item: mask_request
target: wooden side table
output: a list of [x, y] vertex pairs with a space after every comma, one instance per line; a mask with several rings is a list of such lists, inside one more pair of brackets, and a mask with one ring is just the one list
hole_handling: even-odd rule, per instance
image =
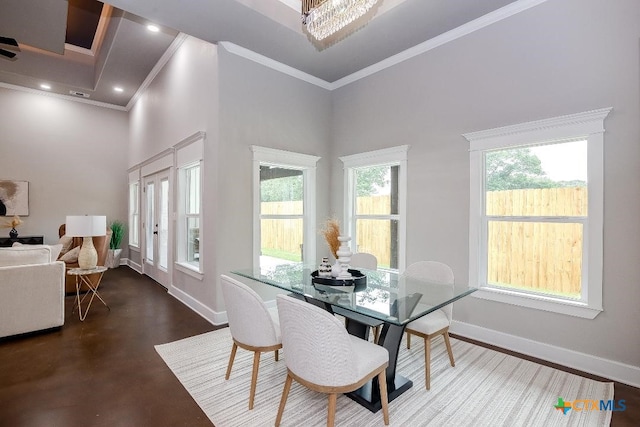
[[[67, 270], [67, 274], [76, 276], [76, 297], [72, 311], [75, 311], [76, 305], [78, 309], [80, 321], [84, 321], [91, 305], [96, 296], [110, 311], [110, 308], [102, 298], [98, 292], [98, 289], [104, 273], [109, 268], [102, 266], [98, 266], [92, 269], [87, 269], [75, 268]], [[82, 304], [89, 294], [90, 298], [83, 315], [82, 308]], [[87, 286], [89, 289], [81, 298], [80, 291], [83, 284]], [[95, 284], [91, 279], [91, 275], [95, 274], [99, 274], [95, 280]]]

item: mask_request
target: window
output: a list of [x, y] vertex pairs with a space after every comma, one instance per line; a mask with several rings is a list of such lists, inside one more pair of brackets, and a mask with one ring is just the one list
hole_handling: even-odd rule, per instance
[[129, 236], [128, 240], [130, 245], [135, 247], [139, 247], [139, 182], [134, 182], [129, 184]]
[[266, 268], [288, 263], [303, 263], [313, 265], [317, 263], [315, 255], [316, 238], [315, 223], [315, 170], [318, 157], [285, 151], [253, 146], [254, 158], [254, 265]]
[[201, 207], [201, 167], [200, 162], [180, 167], [178, 171], [179, 189], [179, 206], [178, 213], [179, 218], [177, 227], [178, 241], [178, 263], [183, 266], [201, 272], [200, 241]]
[[345, 168], [345, 223], [346, 233], [353, 238], [351, 242], [353, 252], [368, 252], [376, 256], [379, 267], [402, 271], [405, 266], [406, 208], [406, 161], [408, 145], [350, 156], [341, 157]]
[[470, 284], [480, 289], [473, 296], [592, 319], [602, 310], [603, 155], [603, 122], [610, 109], [594, 111], [464, 135], [470, 142], [471, 187], [470, 210]]

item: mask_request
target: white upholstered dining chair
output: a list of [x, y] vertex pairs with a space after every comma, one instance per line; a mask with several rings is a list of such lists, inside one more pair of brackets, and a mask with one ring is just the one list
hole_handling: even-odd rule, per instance
[[254, 353], [249, 402], [249, 410], [253, 409], [260, 358], [262, 352], [275, 351], [275, 360], [278, 361], [278, 350], [282, 347], [282, 343], [277, 309], [268, 309], [258, 294], [246, 285], [226, 275], [221, 275], [222, 292], [227, 312], [228, 321], [233, 343], [225, 378], [229, 379], [237, 349], [239, 347]]
[[[442, 308], [426, 315], [409, 323], [405, 329], [406, 335], [407, 350], [411, 348], [411, 336], [415, 335], [424, 339], [425, 377], [425, 386], [428, 391], [430, 388], [430, 378], [431, 368], [430, 364], [431, 354], [431, 339], [441, 335], [443, 336], [451, 366], [454, 367], [455, 365], [448, 332], [452, 317], [452, 303]], [[454, 275], [452, 269], [447, 265], [443, 263], [435, 261], [420, 261], [408, 266], [403, 275], [422, 279], [431, 282], [453, 287], [454, 283]]]
[[282, 329], [282, 340], [287, 370], [287, 375], [275, 425], [280, 425], [287, 399], [293, 380], [316, 392], [329, 394], [327, 426], [334, 426], [337, 394], [350, 392], [358, 389], [369, 380], [377, 376], [379, 384], [384, 423], [389, 425], [388, 401], [385, 371], [388, 365], [389, 355], [385, 348], [348, 334], [341, 322], [325, 310], [301, 300], [284, 295], [277, 295], [278, 312]]
[[376, 256], [370, 253], [362, 252], [351, 254], [350, 265], [353, 268], [363, 268], [373, 270], [377, 270], [377, 260]]

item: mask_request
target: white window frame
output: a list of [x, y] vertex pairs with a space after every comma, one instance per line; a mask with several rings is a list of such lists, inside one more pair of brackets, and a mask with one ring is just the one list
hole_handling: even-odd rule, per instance
[[[206, 253], [203, 236], [205, 236], [203, 196], [204, 192], [204, 163], [203, 158], [205, 133], [200, 131], [175, 145], [175, 155], [177, 182], [177, 220], [175, 229], [176, 243], [176, 256], [174, 264], [177, 270], [200, 280], [204, 279], [204, 264], [206, 260]], [[186, 170], [196, 166], [200, 168], [199, 173], [200, 180], [199, 187], [199, 211], [197, 215], [186, 214]], [[197, 217], [199, 221], [199, 258], [197, 266], [187, 260], [187, 254], [188, 236], [186, 230], [188, 218]]]
[[[602, 311], [603, 240], [604, 128], [604, 120], [612, 109], [605, 108], [591, 111], [466, 134], [462, 135], [470, 142], [470, 191], [469, 274], [470, 286], [479, 289], [471, 295], [479, 298], [584, 318], [593, 319]], [[487, 284], [487, 231], [484, 201], [485, 185], [484, 153], [491, 150], [512, 148], [537, 144], [547, 144], [584, 138], [587, 142], [588, 216], [584, 221], [583, 236], [582, 297], [580, 301], [510, 289], [492, 287]]]
[[[129, 198], [129, 209], [128, 218], [129, 224], [128, 243], [130, 247], [139, 249], [140, 245], [140, 180], [130, 181], [128, 189]], [[136, 191], [135, 198], [132, 206], [132, 192], [135, 188]], [[134, 233], [134, 229], [138, 232]]]
[[[404, 271], [406, 264], [406, 222], [407, 190], [407, 156], [409, 145], [394, 147], [346, 156], [338, 158], [343, 162], [344, 174], [344, 223], [346, 235], [356, 236], [356, 222], [355, 169], [364, 167], [385, 166], [399, 166], [398, 177], [398, 214], [375, 216], [367, 215], [368, 218], [377, 219], [394, 219], [398, 221], [398, 271]], [[356, 252], [356, 242], [353, 238], [350, 243], [352, 252]]]
[[302, 263], [306, 265], [313, 265], [317, 264], [316, 254], [316, 165], [320, 157], [304, 154], [252, 145], [251, 149], [253, 153], [253, 267], [260, 268], [261, 238], [261, 220], [260, 181], [260, 166], [271, 166], [299, 170], [303, 171], [303, 256]]

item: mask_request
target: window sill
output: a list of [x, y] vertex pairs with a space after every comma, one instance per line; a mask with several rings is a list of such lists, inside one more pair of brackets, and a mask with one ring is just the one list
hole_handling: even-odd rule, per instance
[[176, 270], [177, 270], [201, 281], [204, 279], [204, 274], [191, 265], [189, 264], [177, 262], [175, 264]]
[[525, 307], [589, 319], [593, 319], [604, 310], [600, 307], [591, 307], [587, 304], [582, 302], [557, 299], [557, 298], [526, 294], [507, 290], [492, 288], [482, 287], [476, 292], [470, 295], [477, 298], [495, 301]]

